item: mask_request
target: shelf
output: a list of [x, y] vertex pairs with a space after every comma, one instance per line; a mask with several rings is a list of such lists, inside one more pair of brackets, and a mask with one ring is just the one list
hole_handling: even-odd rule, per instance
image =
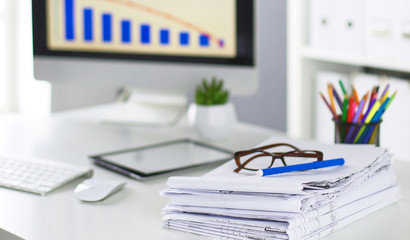
[[393, 71], [403, 72], [410, 73], [410, 61], [395, 61], [390, 59], [386, 60], [365, 57], [357, 55], [353, 55], [340, 53], [331, 52], [323, 50], [319, 50], [309, 47], [302, 47], [302, 56], [304, 59], [308, 59], [312, 60], [330, 62], [340, 64], [352, 65], [355, 66], [368, 67]]

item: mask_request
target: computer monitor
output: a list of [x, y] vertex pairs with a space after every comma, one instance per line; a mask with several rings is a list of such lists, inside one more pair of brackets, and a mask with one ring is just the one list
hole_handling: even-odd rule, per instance
[[54, 82], [83, 82], [99, 84], [111, 84], [116, 87], [124, 86], [186, 94], [193, 91], [194, 87], [204, 78], [218, 77], [224, 80], [227, 87], [233, 95], [249, 95], [257, 91], [258, 81], [255, 44], [254, 0], [85, 0], [32, 0], [33, 19], [34, 74], [36, 79]]

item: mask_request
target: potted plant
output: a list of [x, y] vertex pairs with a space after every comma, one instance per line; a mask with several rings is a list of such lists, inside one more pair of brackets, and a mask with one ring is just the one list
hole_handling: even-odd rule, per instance
[[230, 132], [236, 120], [236, 116], [233, 104], [229, 102], [229, 90], [224, 89], [223, 80], [219, 80], [215, 77], [210, 81], [203, 79], [202, 84], [196, 87], [195, 98], [195, 103], [192, 111], [194, 128], [201, 137], [209, 139], [221, 139], [226, 137]]

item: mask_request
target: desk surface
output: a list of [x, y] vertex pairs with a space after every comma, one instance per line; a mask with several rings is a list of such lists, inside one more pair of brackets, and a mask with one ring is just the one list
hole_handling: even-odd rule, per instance
[[[24, 154], [82, 165], [90, 165], [94, 170], [94, 176], [122, 179], [127, 181], [126, 188], [102, 202], [94, 203], [82, 203], [74, 197], [73, 190], [82, 179], [74, 181], [44, 196], [40, 196], [32, 194], [8, 189], [0, 188], [0, 227], [23, 238], [32, 240], [57, 239], [203, 239], [202, 237], [165, 229], [161, 227], [161, 210], [168, 200], [159, 196], [159, 191], [166, 188], [167, 176], [143, 182], [130, 179], [90, 164], [87, 155], [186, 137], [197, 138], [192, 129], [182, 122], [176, 126], [163, 128], [104, 125], [98, 122], [99, 117], [108, 106], [104, 106], [56, 114], [49, 118], [32, 120], [4, 119], [0, 120], [0, 151], [20, 154]], [[410, 170], [410, 163], [406, 162], [396, 161], [394, 167], [402, 188], [402, 199], [398, 202], [356, 222], [351, 225], [332, 234], [324, 239], [400, 239], [410, 236], [410, 178], [408, 174]], [[228, 149], [234, 150], [250, 148], [269, 137], [282, 133], [248, 124], [239, 123], [227, 139], [212, 142]], [[189, 176], [200, 176], [211, 169], [203, 168], [177, 174]]]

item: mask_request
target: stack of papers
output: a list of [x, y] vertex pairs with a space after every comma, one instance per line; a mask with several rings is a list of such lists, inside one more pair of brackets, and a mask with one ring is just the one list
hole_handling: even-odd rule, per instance
[[392, 156], [387, 149], [379, 148], [369, 145], [325, 145], [312, 142], [293, 140], [286, 138], [273, 137], [260, 144], [261, 146], [276, 143], [289, 143], [301, 149], [318, 150], [324, 152], [324, 159], [345, 158], [345, 165], [299, 172], [294, 172], [262, 177], [256, 176], [254, 172], [249, 173], [233, 172], [236, 167], [234, 160], [230, 161], [205, 175], [201, 177], [172, 177], [167, 180], [168, 188], [160, 193], [169, 198], [169, 203], [163, 210], [163, 225], [168, 228], [206, 236], [214, 238], [245, 239], [317, 239], [327, 235], [377, 210], [395, 202], [400, 198], [400, 190], [397, 184], [395, 175], [391, 167], [392, 161]]

